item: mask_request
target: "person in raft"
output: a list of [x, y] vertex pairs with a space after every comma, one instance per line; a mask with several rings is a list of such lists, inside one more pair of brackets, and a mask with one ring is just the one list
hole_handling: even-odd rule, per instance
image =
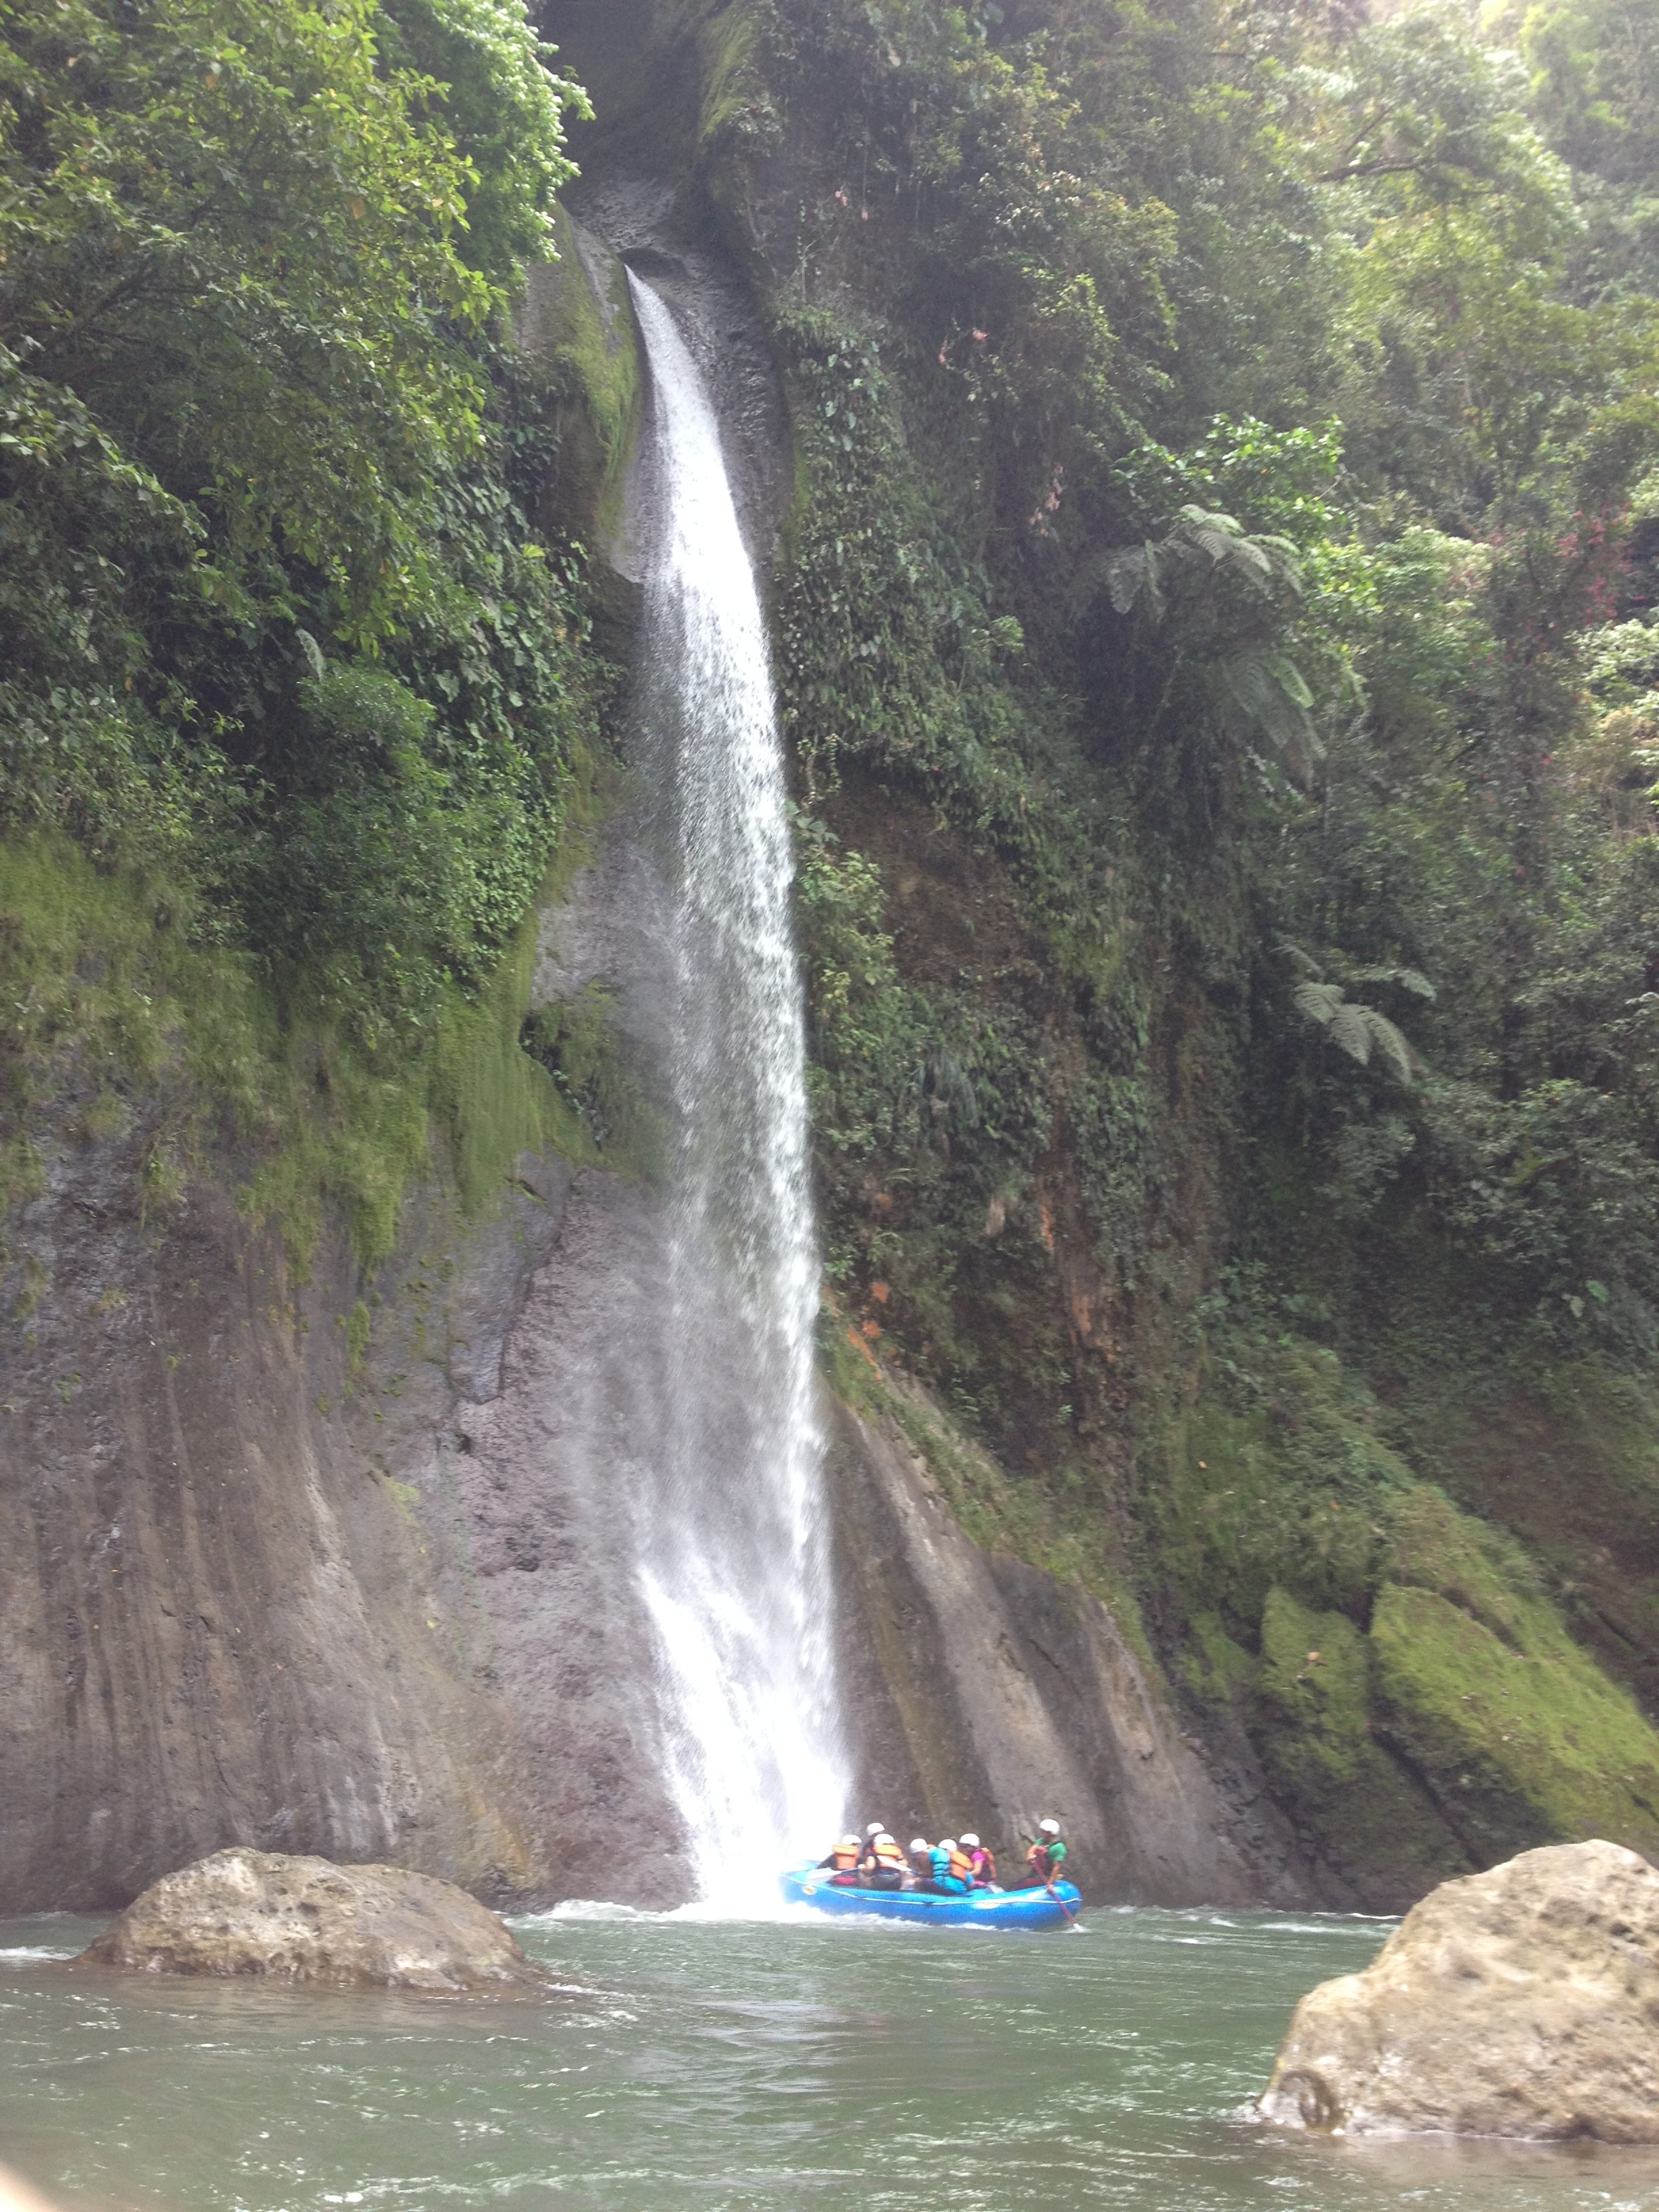
[[936, 1894], [966, 1895], [971, 1887], [972, 1860], [957, 1839], [945, 1838], [926, 1854], [929, 1862], [928, 1878], [915, 1886]]
[[865, 1887], [878, 1890], [898, 1890], [904, 1887], [907, 1871], [906, 1857], [891, 1834], [883, 1829], [875, 1836], [871, 1845], [872, 1863], [862, 1877]]
[[859, 1868], [862, 1851], [861, 1839], [855, 1834], [847, 1834], [818, 1864], [819, 1869], [830, 1870], [831, 1886], [854, 1887], [860, 1883]]
[[972, 1887], [991, 1889], [996, 1887], [996, 1868], [993, 1853], [981, 1843], [979, 1837], [971, 1832], [965, 1832], [960, 1839], [961, 1847], [969, 1854], [971, 1869], [970, 1881]]
[[1066, 1846], [1061, 1838], [1058, 1822], [1050, 1817], [1039, 1821], [1037, 1836], [1026, 1853], [1030, 1873], [1021, 1887], [1049, 1887], [1063, 1878]]
[[874, 1871], [876, 1865], [875, 1847], [877, 1838], [887, 1832], [884, 1824], [878, 1820], [868, 1825], [866, 1830], [859, 1864], [859, 1871], [861, 1877], [866, 1877]]

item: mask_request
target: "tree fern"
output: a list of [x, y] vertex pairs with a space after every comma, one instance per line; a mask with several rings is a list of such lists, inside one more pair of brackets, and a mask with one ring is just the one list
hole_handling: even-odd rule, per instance
[[[1422, 1063], [1407, 1037], [1395, 1024], [1374, 1006], [1348, 998], [1343, 986], [1325, 980], [1320, 966], [1302, 948], [1286, 941], [1279, 948], [1302, 972], [1292, 991], [1293, 1004], [1303, 1015], [1323, 1030], [1329, 1040], [1361, 1065], [1369, 1065], [1375, 1053], [1401, 1083], [1409, 1085]], [[1407, 969], [1374, 969], [1358, 971], [1355, 980], [1395, 982], [1421, 998], [1435, 998], [1434, 987], [1419, 971]]]
[[1323, 752], [1312, 717], [1313, 695], [1293, 661], [1267, 643], [1244, 643], [1218, 650], [1213, 641], [1218, 618], [1225, 626], [1216, 596], [1217, 586], [1229, 578], [1269, 600], [1279, 590], [1300, 595], [1304, 585], [1295, 547], [1283, 537], [1251, 535], [1231, 516], [1188, 504], [1163, 538], [1113, 551], [1105, 560], [1104, 576], [1110, 604], [1121, 617], [1137, 613], [1148, 627], [1156, 628], [1169, 616], [1176, 585], [1185, 577], [1189, 584], [1176, 612], [1189, 635], [1176, 647], [1199, 666], [1220, 718], [1259, 732], [1270, 748], [1304, 776]]

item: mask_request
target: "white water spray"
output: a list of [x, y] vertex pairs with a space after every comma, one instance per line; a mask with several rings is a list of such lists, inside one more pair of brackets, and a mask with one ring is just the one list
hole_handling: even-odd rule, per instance
[[690, 1832], [694, 1866], [706, 1902], [750, 1906], [777, 1867], [823, 1850], [843, 1815], [848, 1776], [835, 1680], [828, 1530], [812, 1361], [818, 1274], [810, 1188], [802, 994], [790, 927], [791, 857], [781, 744], [763, 617], [708, 392], [673, 319], [655, 292], [629, 275], [652, 378], [654, 491], [646, 587], [643, 671], [647, 740], [673, 794], [674, 887], [667, 921], [673, 985], [667, 1026], [674, 1132], [659, 1352], [658, 1465], [640, 1505], [640, 1582], [662, 1648], [665, 1778]]

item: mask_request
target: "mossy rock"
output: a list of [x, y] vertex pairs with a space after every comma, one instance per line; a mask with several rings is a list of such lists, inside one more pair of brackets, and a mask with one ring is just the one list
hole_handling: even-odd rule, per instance
[[1376, 1401], [1328, 1349], [1288, 1336], [1273, 1341], [1238, 1342], [1213, 1355], [1197, 1403], [1170, 1423], [1164, 1433], [1164, 1462], [1151, 1501], [1163, 1571], [1182, 1592], [1192, 1612], [1217, 1613], [1237, 1640], [1252, 1638], [1271, 1588], [1294, 1589], [1305, 1601], [1344, 1611], [1362, 1623], [1389, 1556], [1389, 1502], [1413, 1486], [1411, 1470], [1376, 1430]]
[[1379, 1723], [1391, 1744], [1423, 1775], [1470, 1853], [1484, 1864], [1533, 1845], [1599, 1836], [1651, 1855], [1659, 1852], [1659, 1739], [1631, 1701], [1569, 1638], [1543, 1600], [1514, 1600], [1520, 1634], [1508, 1639], [1449, 1598], [1430, 1589], [1389, 1583], [1379, 1594], [1371, 1627]]
[[[583, 1135], [554, 1084], [520, 1043], [535, 951], [535, 917], [527, 917], [484, 990], [472, 999], [451, 984], [424, 1036], [396, 1055], [374, 1056], [337, 1024], [297, 998], [280, 1009], [271, 984], [244, 955], [191, 942], [188, 892], [148, 873], [99, 866], [65, 839], [40, 835], [0, 840], [0, 976], [20, 1013], [0, 1051], [0, 1079], [14, 1111], [40, 1118], [59, 1093], [94, 1091], [79, 1121], [82, 1141], [108, 1135], [131, 1115], [152, 1127], [136, 1198], [158, 1221], [192, 1174], [207, 1171], [227, 1136], [239, 1140], [252, 1169], [238, 1196], [251, 1220], [279, 1223], [291, 1263], [304, 1272], [331, 1209], [344, 1213], [359, 1262], [372, 1268], [392, 1251], [408, 1186], [447, 1164], [470, 1218], [495, 1204], [520, 1154], [550, 1145], [580, 1157]], [[0, 1138], [0, 1211], [33, 1194], [41, 1168], [27, 1128]]]
[[1390, 1542], [1385, 1579], [1398, 1585], [1430, 1589], [1473, 1617], [1511, 1649], [1554, 1653], [1565, 1645], [1565, 1635], [1548, 1603], [1543, 1601], [1536, 1568], [1520, 1548], [1493, 1529], [1460, 1510], [1436, 1490], [1418, 1484], [1395, 1502], [1389, 1516]]
[[625, 269], [618, 258], [591, 240], [582, 240], [566, 210], [554, 210], [556, 261], [532, 270], [521, 326], [524, 344], [551, 373], [558, 395], [553, 409], [559, 449], [544, 489], [544, 520], [592, 544], [608, 546], [619, 536], [624, 475], [637, 434], [642, 402], [642, 378]]
[[1474, 1863], [1427, 1793], [1371, 1734], [1372, 1656], [1369, 1638], [1342, 1613], [1312, 1611], [1275, 1588], [1264, 1608], [1253, 1730], [1276, 1791], [1316, 1838], [1325, 1854], [1351, 1877], [1366, 1903], [1386, 1906], [1407, 1904], [1437, 1881], [1474, 1870]]
[[1206, 1611], [1198, 1614], [1188, 1623], [1188, 1642], [1176, 1665], [1186, 1686], [1206, 1705], [1225, 1709], [1231, 1706], [1239, 1694], [1249, 1690], [1257, 1679], [1257, 1662], [1230, 1633], [1218, 1614]]
[[600, 986], [592, 985], [573, 999], [549, 1004], [526, 1016], [520, 1034], [525, 1053], [550, 1076], [561, 1098], [576, 1119], [575, 1141], [562, 1146], [570, 1156], [656, 1188], [666, 1173], [671, 1139], [669, 1110], [641, 1054], [620, 1028], [612, 996]]

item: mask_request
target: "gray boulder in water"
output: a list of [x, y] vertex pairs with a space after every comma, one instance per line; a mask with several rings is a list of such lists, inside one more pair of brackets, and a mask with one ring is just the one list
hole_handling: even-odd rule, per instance
[[1298, 2004], [1259, 2107], [1265, 2118], [1293, 2128], [1347, 2136], [1418, 2133], [1637, 2143], [1659, 2142], [1659, 1873], [1635, 1852], [1601, 1840], [1531, 1850], [1487, 1872], [1443, 1883], [1412, 1910], [1366, 1972], [1323, 1983]]
[[145, 1891], [75, 1962], [143, 1972], [224, 1977], [254, 1977], [337, 1988], [402, 1988], [447, 1992], [545, 1986], [550, 1977], [524, 1953], [501, 1921], [464, 1892], [444, 1881], [388, 1865], [337, 1865], [319, 1857], [275, 1854], [236, 1846], [164, 1877]]

